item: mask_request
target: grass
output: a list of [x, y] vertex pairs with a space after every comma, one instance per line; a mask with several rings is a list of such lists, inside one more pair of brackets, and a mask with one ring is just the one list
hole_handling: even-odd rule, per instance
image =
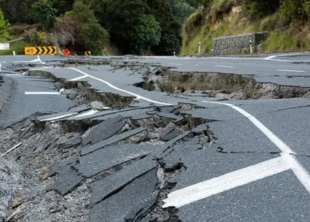
[[30, 45], [32, 44], [24, 41], [19, 41], [21, 42], [17, 42], [10, 44], [10, 49], [8, 50], [2, 50], [0, 51], [0, 55], [13, 55], [13, 50], [18, 55], [22, 54], [23, 56], [24, 52], [24, 48], [28, 46], [32, 46]]
[[265, 52], [286, 51], [305, 50], [309, 49], [310, 45], [310, 43], [309, 39], [305, 38], [301, 38], [294, 36], [289, 36], [287, 32], [275, 31], [269, 33], [269, 37], [268, 38], [262, 45], [263, 49]]
[[[285, 51], [306, 50], [310, 48], [310, 29], [308, 28], [310, 24], [300, 24], [292, 23], [282, 18], [279, 13], [275, 13], [262, 19], [253, 21], [246, 17], [242, 17], [242, 13], [238, 14], [229, 13], [222, 15], [220, 19], [213, 21], [211, 12], [206, 9], [197, 12], [188, 18], [183, 27], [183, 44], [181, 52], [181, 55], [197, 54], [198, 52], [199, 42], [201, 42], [202, 53], [209, 54], [211, 49], [213, 48], [213, 44], [214, 38], [225, 36], [242, 34], [256, 32], [269, 32], [269, 37], [262, 45], [262, 52], [268, 53], [270, 52]], [[225, 0], [218, 0], [214, 6], [216, 9], [224, 4]]]

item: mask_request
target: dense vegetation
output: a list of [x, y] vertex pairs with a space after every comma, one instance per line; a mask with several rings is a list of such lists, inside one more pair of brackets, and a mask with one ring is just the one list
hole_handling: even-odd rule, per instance
[[202, 42], [202, 49], [204, 53], [209, 53], [213, 46], [213, 39], [221, 36], [241, 34], [253, 32], [268, 32], [269, 36], [266, 42], [262, 44], [264, 52], [295, 50], [307, 50], [310, 46], [310, 0], [197, 0], [196, 2], [202, 7], [186, 21], [183, 30], [183, 39], [182, 54], [192, 54], [197, 52], [199, 42]]
[[[182, 42], [181, 32], [182, 24], [187, 17], [195, 11], [198, 5], [194, 0], [81, 0], [0, 0], [0, 6], [3, 13], [4, 17], [0, 15], [0, 34], [5, 40], [5, 33], [9, 33], [12, 38], [24, 37], [30, 44], [40, 45], [57, 44], [62, 48], [69, 48], [79, 54], [86, 50], [90, 50], [95, 54], [102, 54], [102, 50], [110, 43], [116, 46], [121, 53], [130, 54], [146, 54], [171, 55], [180, 51]], [[9, 23], [13, 26], [6, 32]], [[1, 29], [4, 30], [2, 34]]]

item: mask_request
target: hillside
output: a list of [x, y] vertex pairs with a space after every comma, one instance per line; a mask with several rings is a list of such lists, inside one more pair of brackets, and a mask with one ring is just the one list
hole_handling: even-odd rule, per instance
[[183, 27], [183, 41], [181, 55], [197, 54], [199, 42], [201, 42], [202, 53], [208, 54], [213, 48], [213, 39], [218, 37], [256, 32], [268, 32], [268, 39], [262, 45], [262, 52], [267, 52], [305, 50], [310, 50], [310, 0], [300, 0], [296, 1], [284, 0], [281, 1], [277, 0], [225, 0], [213, 1], [203, 0], [199, 2], [206, 4], [205, 7], [200, 9], [190, 17], [188, 18]]
[[179, 53], [182, 45], [182, 35], [181, 37], [182, 24], [188, 16], [195, 12], [198, 5], [192, 0], [87, 0], [0, 0], [0, 36], [1, 42], [8, 42], [16, 39], [20, 40], [11, 44], [11, 50], [5, 51], [0, 51], [0, 54], [11, 54], [13, 50], [22, 55], [25, 46], [55, 45], [62, 49], [69, 48], [74, 54], [83, 55], [85, 51], [92, 51], [92, 55], [113, 54], [134, 54], [139, 55], [144, 54], [171, 55], [175, 52]]

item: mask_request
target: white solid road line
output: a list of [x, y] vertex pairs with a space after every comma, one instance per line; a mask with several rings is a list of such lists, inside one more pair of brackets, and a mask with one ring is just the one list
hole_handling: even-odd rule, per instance
[[275, 55], [267, 57], [266, 56], [265, 60], [270, 60], [277, 57], [278, 56]]
[[229, 68], [235, 68], [232, 66], [227, 66], [219, 65], [215, 65], [216, 67]]
[[25, 95], [60, 95], [60, 92], [25, 92]]
[[270, 160], [251, 166], [217, 177], [185, 188], [168, 194], [168, 198], [164, 200], [165, 203], [163, 207], [174, 207], [178, 208], [191, 203], [223, 192], [255, 181], [263, 179], [267, 177], [272, 176], [290, 169], [290, 167], [283, 161], [282, 156], [274, 159]]
[[277, 146], [283, 153], [290, 154], [295, 154], [289, 146], [287, 145], [272, 132], [257, 119], [249, 113], [244, 110], [241, 108], [232, 104], [220, 102], [216, 102], [202, 101], [206, 103], [217, 104], [227, 106], [228, 106], [235, 110], [247, 118], [262, 132], [267, 136], [269, 140]]
[[[227, 106], [235, 110], [247, 118], [273, 143], [282, 151], [281, 157], [233, 172], [226, 174], [222, 176], [205, 181], [173, 192], [169, 194], [167, 199], [164, 200], [165, 204], [164, 207], [181, 207], [188, 204], [231, 189], [236, 187], [241, 186], [272, 175], [291, 169], [308, 192], [310, 194], [310, 177], [309, 173], [300, 163], [295, 156], [296, 153], [286, 144], [265, 126], [257, 119], [249, 113], [239, 107], [232, 104], [220, 102], [202, 101], [206, 103], [217, 104]], [[261, 172], [256, 172], [256, 170]]]
[[23, 76], [20, 74], [11, 74], [5, 73], [7, 74], [1, 74], [4, 76]]
[[80, 77], [79, 77], [69, 80], [70, 81], [76, 81], [89, 77], [85, 75]]
[[169, 65], [173, 65], [182, 66], [184, 64], [176, 63], [169, 63]]
[[299, 180], [304, 186], [309, 193], [310, 193], [310, 175], [309, 173], [300, 163], [295, 156], [296, 153], [285, 143], [278, 137], [265, 126], [257, 119], [249, 113], [239, 107], [236, 106], [232, 104], [217, 102], [213, 102], [203, 101], [203, 102], [223, 105], [228, 106], [234, 109], [250, 120], [261, 132], [265, 134], [269, 140], [273, 143], [282, 151], [281, 155], [284, 159], [285, 157], [286, 162], [291, 168]]
[[157, 101], [153, 100], [147, 98], [131, 92], [126, 90], [121, 89], [104, 80], [101, 79], [88, 74], [78, 69], [74, 68], [67, 68], [78, 72], [86, 76], [101, 82], [104, 83], [110, 87], [114, 89], [128, 94], [134, 96], [138, 98], [136, 99], [141, 99], [155, 104], [164, 105], [172, 105], [174, 104], [170, 104]]
[[[89, 116], [93, 115], [99, 112], [100, 111], [95, 110], [92, 110], [85, 112], [81, 114], [71, 117], [68, 119], [73, 119], [82, 117]], [[106, 109], [111, 109], [108, 107], [106, 107]]]
[[70, 113], [59, 116], [54, 117], [41, 120], [41, 122], [46, 121], [53, 121], [57, 120], [71, 116], [78, 114], [77, 112], [73, 112], [75, 113]]
[[299, 73], [303, 73], [306, 71], [294, 70], [287, 70], [279, 69], [276, 71], [283, 72], [294, 72]]

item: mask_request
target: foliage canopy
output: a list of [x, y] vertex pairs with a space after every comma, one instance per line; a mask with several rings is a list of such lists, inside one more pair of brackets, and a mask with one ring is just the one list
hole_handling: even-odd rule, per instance
[[58, 29], [61, 31], [66, 33], [70, 35], [70, 42], [76, 45], [74, 46], [80, 50], [78, 51], [88, 50], [92, 51], [94, 55], [95, 54], [101, 54], [101, 50], [103, 49], [104, 45], [109, 42], [109, 34], [105, 29], [101, 27], [98, 21], [90, 7], [84, 4], [81, 0], [76, 0], [73, 6], [73, 10], [67, 13], [67, 17], [62, 18], [58, 23]]
[[48, 0], [38, 0], [40, 1], [34, 3], [31, 8], [31, 10], [29, 14], [29, 18], [32, 22], [41, 24], [43, 29], [46, 30], [50, 30], [54, 28], [56, 21], [56, 9], [53, 8], [52, 3]]

